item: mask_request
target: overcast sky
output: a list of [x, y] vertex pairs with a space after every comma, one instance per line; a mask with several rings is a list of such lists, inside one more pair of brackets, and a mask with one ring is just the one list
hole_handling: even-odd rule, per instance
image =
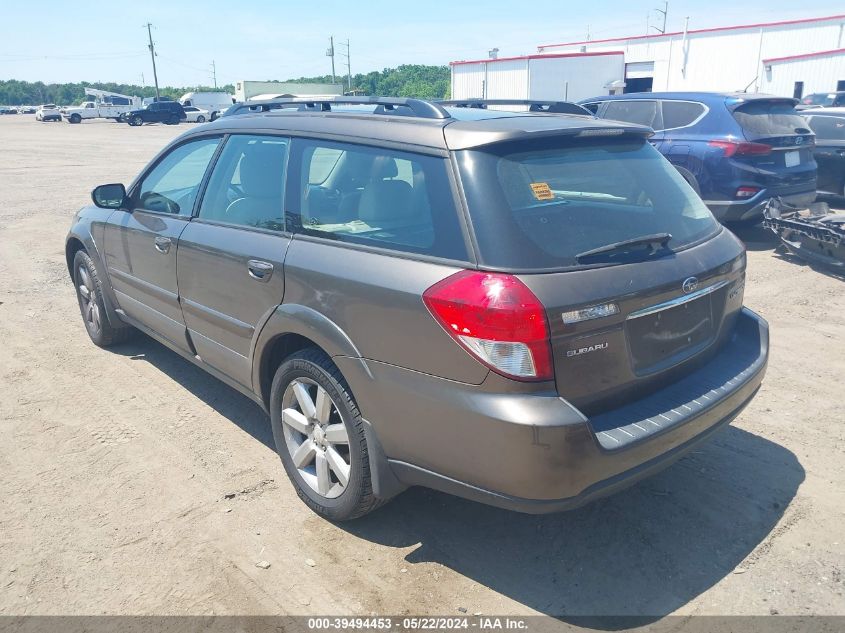
[[[464, 2], [381, 0], [353, 1], [319, 0], [315, 1], [253, 0], [246, 2], [196, 2], [192, 0], [144, 0], [140, 2], [30, 1], [3, 0], [0, 10], [0, 79], [41, 80], [47, 82], [86, 81], [115, 81], [125, 83], [153, 82], [145, 22], [153, 23], [160, 85], [182, 86], [211, 83], [211, 61], [216, 61], [218, 83], [225, 84], [240, 79], [282, 79], [331, 73], [331, 65], [326, 53], [330, 35], [335, 35], [338, 74], [345, 74], [346, 62], [340, 42], [350, 39], [352, 73], [367, 72], [406, 63], [445, 64], [454, 60], [486, 57], [488, 48], [499, 47], [501, 56], [534, 53], [537, 45], [585, 39], [588, 27], [593, 39], [645, 33], [647, 21], [662, 28], [662, 16], [653, 9], [662, 6], [662, 0], [553, 0]], [[685, 16], [690, 16], [690, 29], [830, 15], [844, 12], [842, 0], [814, 0], [810, 4], [777, 0], [670, 0], [667, 30], [682, 30]]]

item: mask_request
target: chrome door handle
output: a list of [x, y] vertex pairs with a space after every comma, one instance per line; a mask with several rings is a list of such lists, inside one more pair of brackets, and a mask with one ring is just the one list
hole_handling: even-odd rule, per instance
[[256, 280], [265, 282], [268, 281], [274, 269], [273, 264], [264, 261], [252, 259], [248, 261], [247, 267], [249, 276]]
[[156, 237], [154, 241], [154, 245], [157, 251], [164, 254], [168, 253], [170, 249], [172, 242], [170, 238], [164, 237]]

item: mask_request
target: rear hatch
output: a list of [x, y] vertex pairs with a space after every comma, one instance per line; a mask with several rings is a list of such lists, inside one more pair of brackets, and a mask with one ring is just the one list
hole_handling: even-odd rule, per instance
[[456, 152], [481, 267], [516, 274], [544, 305], [550, 333], [557, 392], [589, 415], [612, 408], [625, 399], [645, 395], [710, 359], [730, 333], [741, 305], [745, 261], [742, 243], [718, 224], [684, 179], [643, 137], [625, 136], [617, 138], [533, 139]]
[[732, 158], [737, 164], [749, 166], [758, 171], [760, 183], [774, 195], [786, 195], [815, 188], [816, 166], [813, 155], [814, 136], [806, 121], [794, 108], [794, 99], [760, 98], [750, 100], [728, 99], [727, 105], [747, 141], [753, 145], [744, 152], [739, 152]]

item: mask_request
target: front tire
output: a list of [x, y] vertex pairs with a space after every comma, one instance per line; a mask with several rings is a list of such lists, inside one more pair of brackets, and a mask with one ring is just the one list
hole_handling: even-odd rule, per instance
[[93, 262], [84, 250], [79, 250], [74, 257], [73, 264], [73, 278], [80, 309], [85, 327], [93, 343], [101, 347], [107, 347], [126, 340], [131, 337], [134, 329], [127, 325], [114, 327], [109, 320], [106, 307], [103, 299], [102, 285]]
[[143, 119], [139, 116], [135, 116], [130, 119], [130, 125], [135, 126], [141, 126], [143, 123]]
[[196, 122], [199, 123], [204, 123], [206, 120], [204, 116], [203, 115], [199, 115], [198, 117], [197, 115]]
[[343, 521], [360, 517], [379, 507], [384, 502], [373, 494], [367, 445], [362, 418], [343, 376], [327, 355], [317, 348], [307, 348], [288, 357], [277, 369], [271, 388], [270, 410], [273, 434], [277, 452], [300, 499], [320, 516], [333, 521]]
[[79, 124], [81, 121], [81, 116], [75, 113], [70, 116], [69, 121], [70, 123], [75, 124]]

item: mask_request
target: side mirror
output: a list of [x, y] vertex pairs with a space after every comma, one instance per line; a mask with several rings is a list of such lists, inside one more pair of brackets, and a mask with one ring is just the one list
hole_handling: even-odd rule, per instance
[[115, 183], [117, 184], [106, 184], [98, 186], [93, 190], [91, 195], [94, 203], [97, 207], [108, 209], [118, 209], [124, 206], [126, 198], [126, 190], [123, 184]]

